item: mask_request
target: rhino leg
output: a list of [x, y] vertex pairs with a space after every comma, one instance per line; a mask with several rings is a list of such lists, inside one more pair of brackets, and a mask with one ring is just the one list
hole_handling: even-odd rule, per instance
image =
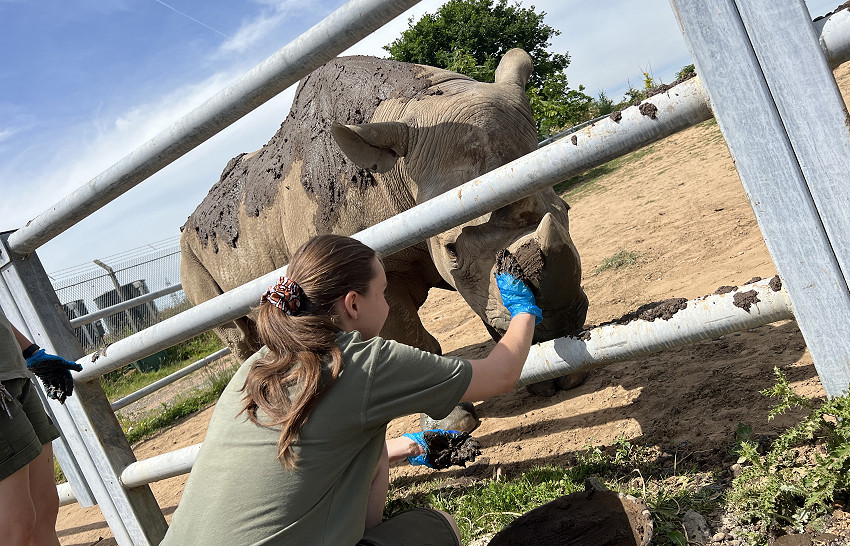
[[381, 332], [381, 337], [394, 340], [436, 354], [442, 354], [440, 344], [424, 327], [418, 315], [418, 310], [427, 297], [428, 287], [424, 282], [419, 282], [418, 276], [414, 274], [397, 272], [387, 272], [388, 285], [385, 295], [390, 308], [388, 317]]
[[[386, 292], [386, 299], [390, 307], [389, 315], [381, 332], [382, 337], [395, 340], [435, 354], [442, 354], [439, 343], [424, 327], [418, 315], [418, 309], [426, 300], [429, 286], [418, 274], [409, 271], [401, 272], [387, 272], [388, 286]], [[480, 423], [473, 405], [469, 403], [462, 403], [455, 407], [448, 417], [437, 421], [425, 414], [420, 414], [420, 425], [423, 430], [438, 428], [466, 432], [472, 432]]]
[[436, 420], [425, 414], [420, 414], [420, 426], [421, 430], [441, 429], [472, 433], [480, 424], [480, 420], [477, 415], [474, 405], [469, 402], [462, 402], [454, 408], [452, 412], [445, 418], [440, 420]]
[[[196, 305], [220, 295], [224, 292], [194, 252], [185, 237], [181, 237], [181, 278], [184, 292], [191, 303]], [[246, 317], [242, 317], [213, 329], [215, 333], [231, 350], [232, 355], [242, 362], [252, 355], [261, 347], [254, 323]]]

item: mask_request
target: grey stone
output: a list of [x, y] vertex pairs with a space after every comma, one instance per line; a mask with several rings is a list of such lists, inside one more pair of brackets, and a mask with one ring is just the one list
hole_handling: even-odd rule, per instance
[[707, 522], [703, 516], [690, 508], [684, 515], [682, 519], [682, 523], [685, 529], [688, 541], [691, 542], [698, 542], [703, 543], [708, 542], [711, 537], [711, 531]]

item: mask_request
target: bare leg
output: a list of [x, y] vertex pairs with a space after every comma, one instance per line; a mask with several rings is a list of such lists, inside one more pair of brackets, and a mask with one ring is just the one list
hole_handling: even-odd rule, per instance
[[381, 332], [381, 336], [387, 339], [392, 339], [435, 354], [441, 354], [441, 349], [437, 340], [429, 333], [425, 329], [417, 313], [418, 309], [424, 302], [428, 293], [428, 287], [423, 284], [418, 284], [418, 279], [415, 274], [406, 279], [398, 272], [387, 272], [388, 285], [385, 295], [390, 308], [389, 316]]
[[51, 444], [45, 444], [41, 454], [32, 462], [28, 465], [30, 474], [29, 481], [31, 498], [35, 507], [36, 519], [32, 544], [42, 546], [42, 545], [59, 546], [59, 541], [55, 530], [59, 506], [59, 500], [55, 483], [53, 468], [53, 453]]
[[367, 507], [365, 529], [367, 530], [377, 525], [382, 522], [384, 508], [387, 500], [389, 481], [389, 457], [386, 443], [385, 442], [382, 455], [378, 462], [370, 488]]
[[36, 525], [36, 511], [30, 491], [30, 464], [10, 476], [0, 481], [0, 526], [3, 536], [3, 542], [15, 546], [23, 546], [31, 544]]

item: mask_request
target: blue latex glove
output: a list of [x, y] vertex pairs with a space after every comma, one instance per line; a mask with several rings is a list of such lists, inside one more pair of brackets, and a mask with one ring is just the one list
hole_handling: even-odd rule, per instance
[[496, 274], [497, 286], [499, 289], [503, 303], [510, 313], [512, 318], [516, 315], [522, 313], [528, 313], [535, 316], [535, 325], [542, 321], [542, 310], [536, 305], [536, 301], [534, 295], [525, 283], [511, 275], [507, 273]]
[[428, 445], [424, 438], [424, 433], [429, 432], [436, 433], [447, 436], [451, 438], [459, 436], [465, 433], [456, 431], [440, 429], [433, 429], [414, 433], [407, 433], [402, 435], [412, 440], [422, 447], [423, 453], [416, 456], [408, 456], [407, 459], [411, 465], [423, 465], [430, 468], [434, 468], [431, 463], [429, 458], [430, 454]]
[[69, 361], [61, 357], [46, 353], [44, 349], [40, 349], [26, 360], [27, 368], [41, 380], [45, 388], [47, 396], [64, 404], [65, 399], [73, 394], [73, 380], [69, 370], [82, 371], [82, 366], [75, 362]]

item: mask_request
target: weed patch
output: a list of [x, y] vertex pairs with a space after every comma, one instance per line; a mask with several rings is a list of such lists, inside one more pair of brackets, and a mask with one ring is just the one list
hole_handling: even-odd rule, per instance
[[629, 164], [637, 161], [654, 151], [654, 146], [650, 145], [626, 155], [620, 157], [568, 179], [553, 186], [554, 191], [568, 202], [577, 202], [582, 196], [600, 189], [597, 182], [602, 177], [612, 173]]
[[232, 377], [238, 367], [234, 365], [227, 369], [217, 372], [209, 372], [209, 377], [207, 383], [204, 387], [194, 389], [185, 394], [174, 402], [169, 404], [162, 404], [162, 407], [146, 417], [138, 419], [128, 419], [117, 413], [118, 420], [125, 432], [129, 443], [133, 443], [160, 430], [171, 427], [177, 420], [192, 414], [205, 408], [217, 400]]
[[164, 359], [166, 363], [154, 371], [141, 373], [134, 370], [130, 365], [104, 375], [100, 379], [101, 386], [110, 401], [114, 401], [138, 390], [222, 348], [222, 342], [212, 331], [208, 331], [184, 342], [171, 347], [164, 352]]
[[774, 368], [777, 383], [774, 387], [761, 391], [763, 395], [778, 399], [777, 405], [769, 413], [769, 420], [792, 408], [801, 408], [810, 412], [802, 422], [781, 434], [762, 456], [759, 444], [748, 438], [751, 432], [748, 426], [739, 426], [739, 445], [737, 449], [743, 471], [734, 481], [729, 497], [730, 506], [738, 511], [742, 520], [755, 523], [763, 539], [758, 544], [766, 544], [768, 532], [802, 531], [832, 511], [834, 501], [847, 504], [850, 482], [850, 394], [821, 402], [795, 394], [781, 370]]
[[628, 251], [621, 249], [613, 255], [604, 259], [600, 265], [596, 268], [595, 272], [597, 274], [609, 269], [618, 269], [618, 268], [630, 266], [636, 263], [641, 254], [635, 251]]
[[419, 506], [441, 509], [453, 515], [461, 531], [463, 544], [481, 544], [522, 514], [558, 498], [584, 489], [587, 478], [595, 478], [610, 490], [622, 492], [645, 500], [655, 522], [655, 538], [652, 544], [685, 544], [681, 521], [685, 512], [691, 508], [706, 513], [719, 508], [723, 501], [716, 473], [687, 471], [666, 476], [666, 471], [658, 461], [659, 451], [657, 447], [648, 448], [621, 437], [608, 447], [586, 445], [569, 467], [547, 466], [534, 468], [509, 479], [485, 479], [474, 481], [450, 480], [428, 481], [402, 487], [391, 486], [390, 498], [384, 513], [388, 517], [408, 509]]

